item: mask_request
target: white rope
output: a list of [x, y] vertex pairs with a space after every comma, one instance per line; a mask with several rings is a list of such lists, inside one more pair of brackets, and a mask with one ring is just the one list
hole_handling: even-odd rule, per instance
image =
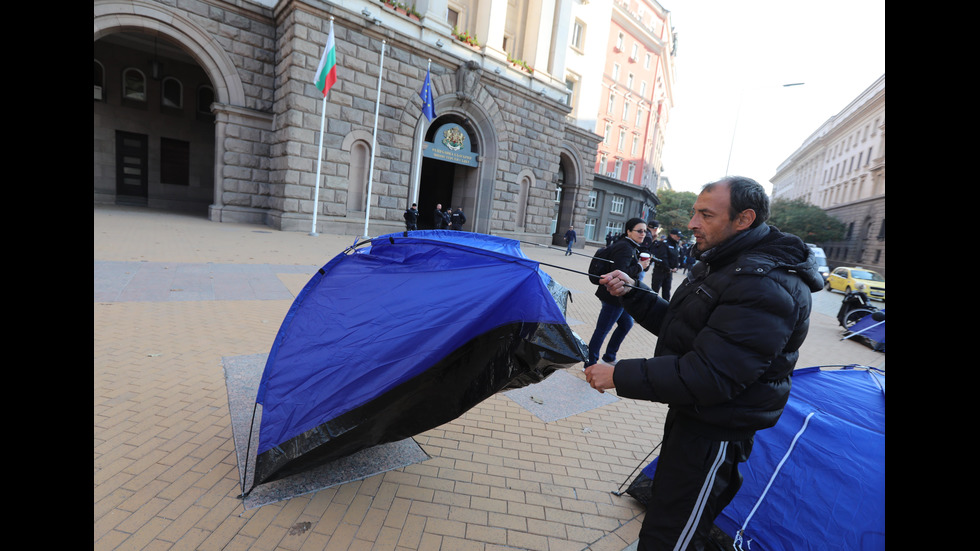
[[[787, 460], [792, 452], [796, 443], [806, 429], [810, 419], [817, 411], [813, 411], [808, 414], [801, 429], [797, 432], [783, 457], [778, 464], [761, 495], [743, 523], [742, 527], [737, 533], [733, 543], [733, 549], [742, 550], [741, 544], [742, 540], [742, 536], [748, 524], [758, 508], [761, 504], [773, 483], [775, 478], [783, 465]], [[746, 540], [749, 549], [751, 549], [751, 540]]]

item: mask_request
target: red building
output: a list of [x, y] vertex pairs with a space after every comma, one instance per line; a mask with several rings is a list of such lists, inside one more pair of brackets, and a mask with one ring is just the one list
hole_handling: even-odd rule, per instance
[[611, 17], [596, 132], [604, 137], [598, 148], [596, 174], [655, 191], [662, 170], [661, 154], [669, 112], [673, 104], [674, 60], [674, 36], [671, 28], [670, 13], [654, 0], [614, 0]]

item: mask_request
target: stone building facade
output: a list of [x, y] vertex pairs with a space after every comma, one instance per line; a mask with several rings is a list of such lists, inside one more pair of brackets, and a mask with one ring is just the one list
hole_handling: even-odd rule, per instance
[[[568, 18], [570, 0], [532, 0], [523, 4], [522, 28], [499, 24], [492, 14], [507, 12], [508, 0], [419, 0], [414, 14], [401, 12], [378, 0], [193, 0], [177, 3], [149, 0], [98, 0], [94, 1], [95, 106], [95, 202], [135, 204], [200, 213], [215, 221], [261, 223], [282, 230], [376, 235], [404, 229], [403, 212], [417, 201], [425, 228], [436, 203], [465, 210], [468, 230], [539, 242], [555, 242], [568, 225], [583, 226], [599, 136], [567, 122], [568, 111], [563, 75], [562, 18]], [[325, 100], [313, 84], [314, 75], [333, 23], [338, 79]], [[436, 155], [448, 127], [464, 138], [465, 163]], [[422, 117], [420, 92], [428, 69], [431, 73], [436, 119]], [[531, 72], [513, 61], [514, 54], [501, 46], [520, 37], [520, 54], [543, 62]], [[458, 39], [461, 28], [488, 41], [474, 46]]]
[[776, 175], [771, 178], [773, 199], [801, 199], [822, 209], [845, 224], [848, 232], [843, 240], [818, 244], [825, 250], [831, 268], [839, 266], [860, 266], [885, 274], [885, 78], [883, 75], [841, 111], [823, 124], [788, 158], [781, 164]]

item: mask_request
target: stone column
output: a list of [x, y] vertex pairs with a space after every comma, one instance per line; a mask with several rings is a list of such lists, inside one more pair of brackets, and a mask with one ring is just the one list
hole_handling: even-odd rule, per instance
[[215, 116], [214, 202], [209, 208], [209, 219], [213, 221], [266, 224], [267, 201], [269, 194], [269, 146], [266, 140], [272, 129], [274, 115], [242, 107], [215, 103], [210, 107]]

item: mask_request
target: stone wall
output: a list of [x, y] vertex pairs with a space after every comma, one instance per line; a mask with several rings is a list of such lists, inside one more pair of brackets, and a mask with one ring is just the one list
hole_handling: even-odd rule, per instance
[[[105, 0], [96, 1], [96, 36], [135, 26], [138, 32], [165, 34], [198, 60], [216, 88], [212, 220], [263, 223], [285, 231], [309, 230], [316, 196], [316, 217], [333, 231], [357, 235], [365, 213], [347, 207], [352, 178], [350, 143], [375, 141], [370, 220], [384, 230], [398, 231], [412, 191], [421, 111], [420, 91], [430, 59], [437, 115], [451, 116], [470, 125], [480, 147], [480, 167], [464, 177], [465, 200], [480, 207], [481, 212], [466, 212], [469, 219], [478, 219], [483, 232], [550, 234], [559, 166], [563, 158], [576, 177], [565, 180], [575, 198], [566, 206], [575, 210], [565, 218], [583, 224], [585, 199], [592, 184], [593, 161], [599, 137], [576, 128], [565, 120], [570, 108], [533, 88], [533, 79], [483, 70], [479, 52], [467, 59], [384, 26], [375, 26], [346, 7], [316, 0], [295, 0], [278, 3], [274, 11], [246, 1], [190, 0], [176, 8], [164, 2]], [[324, 101], [312, 81], [329, 32], [333, 16], [339, 78]], [[381, 41], [387, 41], [376, 136], [374, 129]], [[316, 186], [321, 116], [325, 112], [320, 187]], [[100, 24], [99, 11], [114, 15], [121, 22]], [[103, 123], [103, 134], [110, 132], [115, 123]], [[530, 188], [522, 191], [520, 182], [530, 180]], [[526, 197], [526, 206], [517, 204], [517, 197]]]

